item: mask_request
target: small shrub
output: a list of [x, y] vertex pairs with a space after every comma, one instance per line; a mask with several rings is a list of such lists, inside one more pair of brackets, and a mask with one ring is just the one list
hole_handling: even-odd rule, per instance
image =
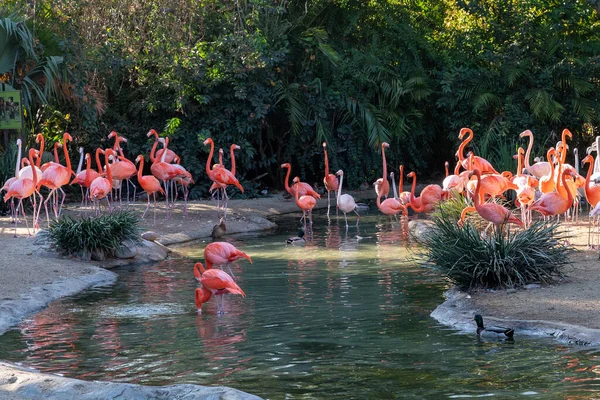
[[517, 230], [512, 226], [508, 232], [490, 229], [487, 237], [483, 237], [480, 231], [470, 222], [466, 222], [462, 228], [458, 226], [454, 217], [450, 218], [442, 214], [433, 217], [436, 228], [419, 241], [423, 248], [423, 255], [433, 263], [455, 284], [463, 290], [482, 288], [496, 289], [501, 288], [512, 288], [535, 282], [548, 283], [561, 276], [561, 268], [569, 263], [568, 256], [576, 250], [565, 244], [566, 236], [558, 231], [559, 223], [545, 223], [540, 220], [527, 229]]
[[140, 220], [137, 214], [128, 211], [126, 212], [117, 212], [97, 217], [86, 217], [76, 218], [69, 216], [63, 216], [50, 224], [47, 234], [49, 241], [55, 246], [58, 251], [71, 255], [79, 255], [83, 258], [89, 258], [92, 252], [101, 250], [106, 256], [111, 256], [122, 247], [125, 241], [139, 241], [140, 228], [139, 226]]

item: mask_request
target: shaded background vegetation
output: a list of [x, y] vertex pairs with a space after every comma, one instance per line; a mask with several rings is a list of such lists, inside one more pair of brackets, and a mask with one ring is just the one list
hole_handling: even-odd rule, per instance
[[537, 137], [536, 154], [557, 141], [563, 128], [571, 129], [580, 148], [589, 145], [597, 133], [600, 114], [600, 9], [597, 1], [508, 0], [504, 1], [394, 0], [382, 1], [340, 0], [289, 1], [281, 0], [48, 0], [0, 1], [0, 44], [0, 80], [25, 91], [27, 133], [43, 132], [50, 142], [67, 128], [75, 140], [73, 146], [84, 146], [87, 152], [97, 146], [108, 146], [106, 135], [113, 129], [129, 139], [125, 149], [127, 155], [147, 154], [152, 144], [145, 134], [151, 127], [171, 138], [170, 147], [182, 156], [182, 162], [197, 180], [190, 197], [205, 196], [209, 185], [203, 171], [208, 151], [201, 142], [210, 135], [219, 148], [239, 143], [238, 172], [251, 194], [261, 186], [281, 188], [283, 175], [278, 165], [291, 161], [295, 173], [310, 183], [322, 181], [322, 141], [327, 140], [332, 169], [343, 168], [350, 188], [375, 180], [381, 172], [380, 142], [390, 141], [389, 164], [395, 167], [401, 163], [428, 179], [441, 176], [444, 160], [454, 160], [458, 130], [465, 125], [475, 130], [474, 149], [502, 169], [514, 169], [512, 158], [522, 130], [531, 129]]

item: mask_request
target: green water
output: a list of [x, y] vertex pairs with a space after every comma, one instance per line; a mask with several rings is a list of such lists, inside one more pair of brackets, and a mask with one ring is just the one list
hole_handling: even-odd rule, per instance
[[297, 217], [280, 220], [280, 228], [275, 232], [234, 236], [228, 239], [252, 256], [254, 263], [242, 262], [232, 268], [248, 297], [227, 296], [224, 315], [217, 315], [213, 299], [204, 305], [204, 313], [197, 315], [194, 303], [194, 291], [197, 286], [192, 273], [193, 263], [201, 258], [205, 241], [176, 248], [183, 256], [155, 265], [121, 269], [119, 282], [110, 288], [94, 289], [57, 302], [0, 337], [0, 358], [30, 365], [41, 370], [89, 380], [107, 380], [154, 385], [182, 383], [230, 386], [271, 399], [431, 399], [493, 396], [497, 398], [600, 399], [600, 354], [597, 349], [562, 345], [550, 339], [515, 336], [515, 341], [479, 341], [475, 335], [460, 333], [436, 323], [428, 314], [442, 301], [447, 284], [434, 270], [422, 267], [402, 237], [400, 227], [379, 216], [362, 217], [359, 231], [352, 225], [346, 234], [343, 222], [315, 219], [314, 242], [304, 247], [285, 246], [285, 238], [296, 233]]

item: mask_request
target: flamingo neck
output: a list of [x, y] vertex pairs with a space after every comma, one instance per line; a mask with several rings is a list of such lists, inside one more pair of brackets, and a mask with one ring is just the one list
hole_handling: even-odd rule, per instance
[[72, 171], [70, 158], [69, 157], [67, 145], [67, 138], [63, 139], [63, 148], [64, 154], [66, 161], [66, 166], [69, 173], [70, 175]]
[[150, 154], [150, 159], [153, 164], [156, 160], [155, 153], [158, 142], [158, 140], [156, 139], [152, 147]]
[[36, 164], [37, 167], [40, 167], [45, 145], [45, 140], [43, 136], [43, 135], [40, 134], [38, 137], [39, 137], [40, 144], [39, 155]]
[[410, 198], [411, 198], [410, 206], [412, 207], [415, 212], [422, 212], [424, 209], [425, 204], [422, 201], [419, 207], [415, 206], [414, 201], [415, 203], [416, 198], [414, 194], [416, 187], [416, 181], [417, 179], [416, 174], [413, 173], [413, 179]]
[[18, 145], [18, 155], [16, 160], [15, 175], [15, 176], [18, 180], [20, 175], [20, 170], [19, 166], [21, 158], [22, 150], [22, 145], [20, 142]]
[[140, 160], [140, 162], [138, 172], [138, 181], [142, 179], [142, 176], [144, 164], [144, 159], [143, 156]]
[[211, 139], [210, 141], [210, 150], [209, 155], [207, 159], [206, 166], [206, 171], [207, 175], [211, 176], [211, 167], [210, 165], [213, 157], [214, 151], [214, 143]]
[[91, 157], [89, 153], [88, 153], [86, 157], [86, 170], [85, 177], [86, 185], [90, 176], [91, 170]]
[[234, 152], [235, 148], [235, 145], [232, 144], [230, 148], [231, 164], [231, 172], [234, 176], [236, 171], [235, 156]]
[[447, 162], [445, 162], [445, 177], [448, 177], [449, 175], [449, 163]]
[[[591, 190], [591, 184], [590, 186], [592, 171], [593, 171], [594, 161], [593, 155], [592, 157], [591, 154], [587, 156], [591, 158], [591, 161], [587, 160], [590, 164], [590, 165], [587, 172], [585, 184], [585, 191], [587, 192]], [[584, 163], [586, 163], [586, 161], [584, 158]]]
[[291, 172], [291, 166], [289, 165], [285, 167], [287, 168], [287, 171], [286, 176], [284, 180], [284, 186], [287, 192], [291, 193], [291, 189], [289, 185], [289, 179]]
[[327, 147], [323, 147], [324, 153], [325, 172], [325, 174], [326, 178], [329, 174], [329, 170], [328, 155], [326, 148]]
[[[339, 205], [339, 201], [341, 196], [342, 188], [343, 179], [343, 175], [344, 174], [340, 175], [340, 180], [338, 189], [337, 198], [337, 202]], [[378, 195], [377, 197], [379, 197]]]
[[529, 164], [530, 154], [532, 149], [534, 138], [533, 139], [533, 134], [530, 132], [525, 135], [529, 137], [528, 149], [527, 147], [527, 149], [524, 160], [525, 164], [525, 168], [528, 169], [531, 167], [530, 162]]
[[33, 155], [35, 154], [36, 150], [34, 149], [30, 149], [28, 158], [32, 171], [32, 175], [34, 187], [38, 186], [37, 185], [38, 179], [37, 173], [34, 162], [33, 161]]
[[100, 174], [102, 174], [102, 168], [100, 160], [100, 156], [99, 155], [102, 151], [102, 149], [101, 148], [97, 148], [95, 156], [96, 160], [96, 163], [99, 175]]
[[481, 175], [479, 170], [474, 170], [473, 172], [476, 177], [476, 186], [474, 194], [475, 198], [474, 199], [474, 205], [476, 209], [479, 213], [480, 203], [480, 191]]
[[195, 294], [195, 301], [197, 309], [200, 310], [203, 303], [206, 303], [210, 298], [212, 294], [211, 292], [207, 290], [203, 290], [202, 288], [197, 288]]
[[382, 145], [382, 152], [383, 170], [383, 175], [382, 179], [385, 180], [387, 179], [387, 166], [385, 152], [385, 146]]
[[81, 152], [80, 153], [80, 157], [76, 173], [78, 173], [77, 174], [81, 172], [83, 163], [84, 155], [83, 151]]
[[166, 159], [167, 150], [168, 146], [169, 139], [167, 138], [165, 138], [165, 142], [164, 144], [163, 151], [161, 159], [161, 162], [164, 163]]
[[562, 174], [562, 181], [563, 187], [566, 192], [567, 198], [567, 203], [570, 205], [568, 206], [572, 205], [573, 201], [573, 197], [570, 190], [568, 190], [567, 186], [566, 175], [570, 173], [569, 172], [568, 170], [564, 170]]
[[518, 163], [517, 171], [517, 175], [515, 176], [520, 176], [522, 175], [521, 170], [522, 172], [523, 160], [523, 154], [520, 152], [518, 152], [517, 157], [517, 165]]
[[108, 150], [106, 150], [104, 154], [105, 156], [105, 162], [106, 168], [107, 178], [110, 183], [110, 184], [112, 188], [112, 174], [111, 167], [109, 161], [109, 155], [110, 151]]
[[398, 200], [398, 193], [396, 189], [395, 179], [394, 178], [393, 173], [391, 173], [392, 186], [394, 197], [394, 199]]
[[403, 191], [403, 165], [401, 165], [399, 169], [400, 176], [399, 179], [399, 193], [402, 193]]
[[473, 131], [469, 129], [467, 138], [459, 145], [458, 153], [459, 161], [461, 162], [465, 159], [464, 154], [464, 149], [469, 142], [473, 139]]
[[54, 157], [54, 159], [55, 163], [59, 163], [58, 148], [58, 142], [56, 142], [53, 147]]

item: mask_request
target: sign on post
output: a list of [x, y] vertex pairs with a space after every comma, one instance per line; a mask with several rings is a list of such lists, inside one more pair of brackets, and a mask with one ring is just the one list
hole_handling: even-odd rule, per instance
[[0, 130], [7, 129], [5, 130], [12, 129], [21, 130], [22, 126], [22, 107], [20, 91], [11, 90], [9, 91], [0, 91]]

